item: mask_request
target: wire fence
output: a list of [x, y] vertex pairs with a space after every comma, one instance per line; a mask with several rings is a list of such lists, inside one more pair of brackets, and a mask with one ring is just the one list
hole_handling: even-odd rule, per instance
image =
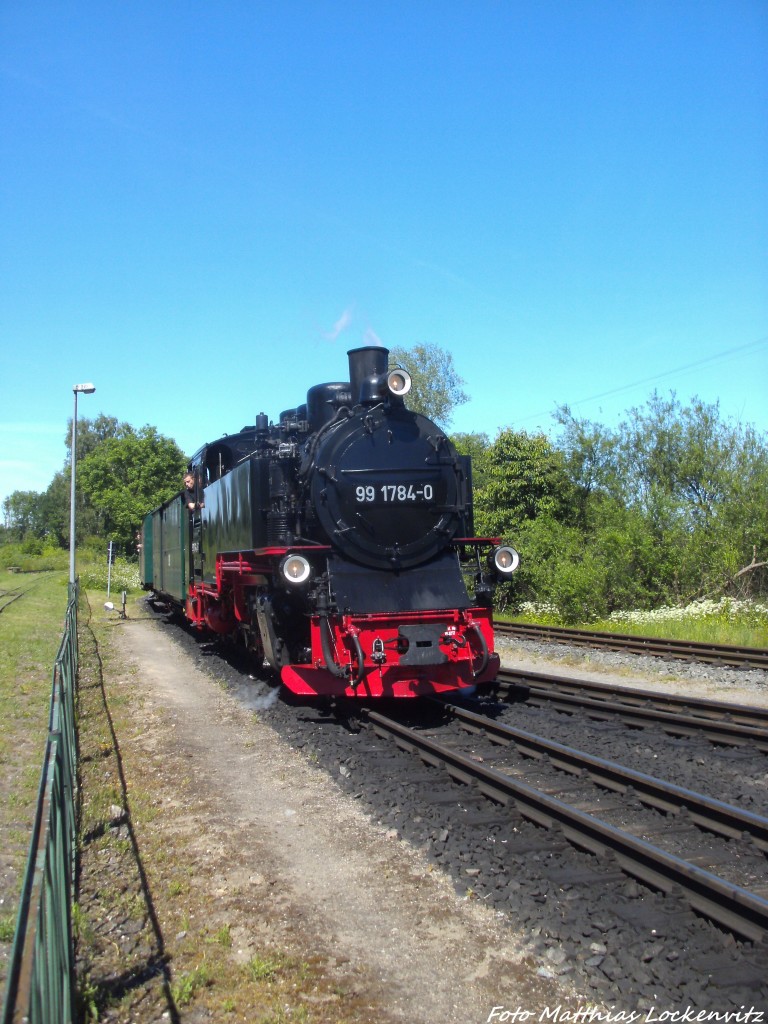
[[64, 632], [54, 665], [48, 737], [28, 858], [10, 962], [1, 1024], [72, 1024], [74, 961], [71, 914], [76, 852], [76, 826], [77, 746], [75, 724], [75, 693], [78, 665], [77, 610], [79, 588], [77, 582], [70, 585]]

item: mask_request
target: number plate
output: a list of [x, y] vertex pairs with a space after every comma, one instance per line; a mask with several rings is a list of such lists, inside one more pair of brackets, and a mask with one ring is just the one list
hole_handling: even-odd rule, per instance
[[359, 485], [354, 488], [354, 498], [357, 504], [382, 505], [430, 503], [435, 499], [433, 484], [428, 483], [418, 484], [412, 483], [410, 484], [393, 484]]

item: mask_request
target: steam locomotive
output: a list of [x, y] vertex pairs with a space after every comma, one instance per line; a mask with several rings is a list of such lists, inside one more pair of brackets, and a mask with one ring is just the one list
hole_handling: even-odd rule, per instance
[[388, 369], [388, 349], [370, 346], [349, 351], [349, 381], [324, 383], [310, 388], [305, 405], [282, 412], [276, 425], [260, 412], [254, 425], [203, 446], [188, 463], [198, 491], [192, 512], [181, 494], [146, 515], [142, 530], [142, 584], [180, 607], [193, 627], [241, 640], [255, 657], [277, 671], [284, 685], [295, 694], [358, 697], [413, 697], [472, 688], [494, 680], [500, 661], [494, 650], [491, 598], [496, 582], [509, 578], [519, 563], [517, 552], [494, 539], [473, 537], [471, 464], [431, 420], [405, 406], [412, 379], [405, 369]]

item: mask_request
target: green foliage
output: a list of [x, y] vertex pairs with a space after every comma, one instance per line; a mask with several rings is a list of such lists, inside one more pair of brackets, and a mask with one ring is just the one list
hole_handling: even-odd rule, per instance
[[37, 535], [40, 528], [40, 517], [41, 511], [40, 504], [41, 496], [38, 492], [30, 491], [15, 491], [3, 500], [3, 513], [4, 523], [10, 539], [19, 540], [30, 534]]
[[480, 460], [481, 476], [475, 487], [475, 523], [478, 534], [514, 539], [524, 523], [542, 516], [559, 521], [567, 521], [572, 518], [575, 498], [574, 489], [567, 475], [563, 456], [544, 435], [532, 435], [507, 429], [500, 431], [493, 443]]
[[184, 1007], [190, 1004], [200, 990], [212, 984], [211, 972], [205, 962], [190, 971], [184, 972], [171, 984], [171, 992], [175, 1004], [179, 1007]]
[[0, 577], [0, 589], [21, 591], [23, 596], [4, 607], [0, 620], [0, 761], [0, 833], [3, 837], [3, 861], [5, 866], [0, 891], [3, 900], [0, 933], [0, 942], [7, 942], [13, 929], [10, 918], [17, 908], [22, 882], [22, 870], [28, 854], [30, 832], [34, 819], [49, 722], [53, 665], [60, 645], [67, 602], [66, 573], [21, 576], [3, 571]]
[[285, 966], [285, 959], [281, 954], [264, 956], [257, 954], [247, 962], [246, 969], [250, 977], [254, 980], [272, 980], [282, 971]]
[[574, 418], [566, 406], [557, 413], [563, 430], [560, 444], [575, 491], [585, 546], [598, 555], [608, 569], [604, 608], [646, 608], [667, 604], [683, 604], [697, 597], [727, 593], [737, 596], [765, 593], [767, 581], [764, 563], [768, 555], [768, 444], [750, 427], [722, 420], [718, 407], [695, 399], [684, 408], [673, 393], [665, 399], [654, 392], [644, 407], [631, 409], [616, 431]]
[[663, 607], [646, 611], [621, 611], [612, 613], [604, 623], [600, 623], [600, 628], [641, 635], [675, 638], [712, 643], [726, 643], [741, 646], [768, 647], [768, 604], [722, 598], [718, 601], [697, 601], [685, 607]]
[[116, 594], [124, 590], [128, 592], [135, 592], [141, 589], [140, 575], [138, 565], [121, 558], [116, 558], [110, 574], [105, 556], [101, 561], [91, 561], [87, 564], [81, 566], [78, 573], [82, 586], [87, 590], [95, 590], [106, 591], [109, 583], [111, 588], [111, 592]]
[[479, 534], [502, 536], [521, 550], [522, 564], [513, 582], [499, 589], [499, 607], [529, 605], [550, 608], [562, 622], [588, 622], [619, 609], [680, 605], [705, 595], [756, 596], [768, 593], [768, 442], [751, 428], [721, 420], [717, 405], [707, 405], [696, 399], [684, 408], [673, 395], [665, 399], [654, 393], [644, 407], [630, 410], [617, 430], [576, 418], [566, 406], [556, 413], [563, 432], [557, 442], [504, 429], [490, 446], [482, 435], [460, 435], [455, 439], [459, 450], [473, 456], [475, 484], [475, 524]]
[[[116, 418], [101, 414], [93, 420], [78, 419], [77, 431], [76, 518], [78, 549], [89, 536], [98, 537], [102, 547], [106, 537], [118, 541], [124, 549], [131, 550], [135, 534], [147, 509], [155, 506], [179, 490], [187, 460], [174, 441], [159, 435], [155, 427], [146, 426], [137, 431], [127, 423], [119, 423]], [[20, 556], [30, 557], [69, 546], [71, 475], [71, 419], [66, 437], [67, 455], [64, 468], [55, 474], [45, 492], [16, 491], [3, 501], [4, 524], [0, 537], [2, 548], [21, 542], [25, 545], [9, 562], [9, 555], [1, 556], [0, 564], [27, 565]]]
[[68, 552], [51, 543], [34, 541], [34, 546], [41, 545], [40, 551], [36, 553], [31, 553], [27, 550], [28, 542], [22, 543], [6, 543], [0, 546], [0, 567], [7, 568], [12, 566], [17, 567], [23, 572], [34, 572], [50, 570], [65, 570], [68, 566]]
[[578, 528], [564, 524], [549, 516], [542, 516], [526, 522], [519, 531], [517, 543], [524, 554], [512, 584], [517, 608], [524, 602], [547, 601], [555, 608], [562, 622], [574, 622], [588, 620], [606, 611], [607, 568], [596, 553], [585, 548], [583, 534]]
[[180, 481], [186, 466], [186, 458], [174, 441], [160, 435], [155, 427], [145, 426], [136, 432], [129, 428], [122, 437], [111, 437], [103, 441], [85, 458], [79, 471], [83, 492], [92, 507], [104, 517], [105, 535], [112, 537], [125, 547], [130, 546], [147, 510], [163, 502], [180, 489]]
[[451, 439], [460, 455], [470, 456], [472, 463], [472, 475], [474, 488], [478, 490], [485, 486], [488, 482], [488, 475], [486, 471], [486, 457], [491, 443], [487, 433], [459, 433], [451, 435]]
[[[40, 530], [41, 534], [62, 547], [69, 545], [71, 478], [69, 469], [57, 472], [46, 490], [40, 497]], [[76, 501], [78, 540], [87, 526], [83, 513], [81, 494], [78, 490]]]
[[394, 347], [390, 352], [390, 366], [402, 366], [411, 374], [412, 388], [405, 402], [409, 408], [426, 416], [445, 428], [450, 423], [454, 408], [470, 400], [463, 389], [464, 381], [455, 369], [451, 353], [433, 344], [423, 344], [412, 348]]
[[[105, 440], [125, 437], [134, 432], [132, 427], [127, 422], [119, 423], [117, 418], [101, 413], [92, 420], [78, 416], [76, 445], [78, 461], [86, 457], [100, 445]], [[65, 441], [67, 452], [66, 463], [67, 469], [71, 462], [71, 444], [72, 422], [70, 418]]]

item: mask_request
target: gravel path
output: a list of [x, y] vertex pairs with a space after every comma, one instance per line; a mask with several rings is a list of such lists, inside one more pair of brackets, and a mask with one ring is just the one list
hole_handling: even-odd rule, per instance
[[547, 1007], [584, 1005], [588, 998], [565, 981], [543, 976], [526, 956], [526, 937], [500, 926], [495, 914], [476, 900], [458, 897], [449, 879], [391, 831], [373, 824], [358, 805], [329, 784], [327, 776], [254, 717], [256, 686], [227, 692], [212, 678], [213, 660], [186, 635], [155, 621], [132, 619], [116, 636], [123, 659], [136, 668], [129, 683], [144, 705], [142, 729], [130, 742], [137, 743], [147, 764], [165, 761], [165, 771], [155, 774], [156, 800], [174, 800], [173, 777], [193, 777], [198, 798], [193, 812], [175, 821], [171, 842], [192, 842], [200, 853], [191, 866], [197, 885], [222, 893], [248, 888], [251, 910], [231, 926], [241, 952], [262, 933], [266, 920], [278, 941], [281, 927], [305, 940], [305, 955], [331, 953], [363, 978], [370, 1000], [382, 1008], [378, 1019], [469, 1024], [486, 1022], [494, 1007], [521, 1008], [539, 1013]]

